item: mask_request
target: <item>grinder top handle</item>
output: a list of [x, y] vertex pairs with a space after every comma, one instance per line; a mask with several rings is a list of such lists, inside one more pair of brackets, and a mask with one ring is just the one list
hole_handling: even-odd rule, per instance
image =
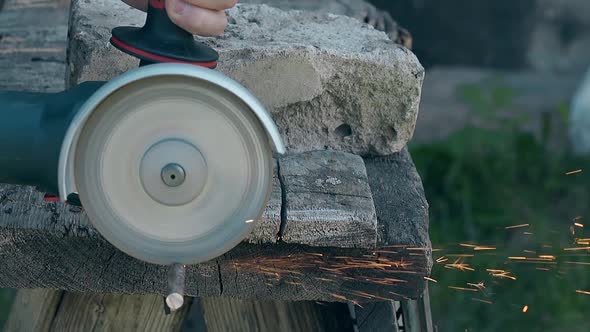
[[173, 23], [166, 11], [165, 0], [149, 0], [146, 22], [143, 27], [118, 27], [112, 30], [111, 44], [120, 50], [141, 60], [140, 66], [156, 63], [185, 63], [210, 68], [216, 68], [219, 57], [217, 52], [205, 44], [195, 41], [193, 35]]

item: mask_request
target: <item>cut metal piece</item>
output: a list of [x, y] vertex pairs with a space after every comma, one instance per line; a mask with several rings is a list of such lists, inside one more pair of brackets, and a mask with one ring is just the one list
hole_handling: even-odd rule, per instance
[[[141, 79], [122, 86], [96, 107], [81, 129], [74, 156], [75, 180], [81, 200], [92, 223], [107, 240], [121, 250], [141, 260], [162, 265], [199, 263], [220, 256], [234, 247], [246, 237], [255, 225], [244, 220], [259, 220], [266, 206], [271, 190], [273, 171], [273, 155], [267, 132], [260, 120], [242, 99], [225, 89], [207, 81], [180, 75], [163, 75]], [[163, 181], [163, 175], [172, 181]]]

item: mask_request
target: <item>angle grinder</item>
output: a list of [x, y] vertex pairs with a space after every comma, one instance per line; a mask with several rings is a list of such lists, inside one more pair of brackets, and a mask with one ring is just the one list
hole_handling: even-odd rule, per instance
[[[237, 82], [214, 70], [218, 60], [217, 52], [194, 39], [193, 35], [176, 26], [167, 16], [164, 0], [150, 0], [145, 25], [141, 27], [119, 27], [112, 31], [111, 44], [120, 50], [140, 59], [140, 67], [129, 71], [108, 82], [86, 82], [64, 92], [52, 94], [0, 91], [0, 183], [30, 185], [57, 196], [62, 201], [83, 206], [92, 224], [106, 240], [128, 255], [150, 263], [172, 266], [175, 272], [180, 266], [208, 261], [225, 253], [241, 242], [255, 226], [267, 205], [272, 187], [273, 157], [286, 152], [279, 133], [269, 114], [255, 96]], [[173, 273], [172, 284], [184, 279], [184, 271]]]

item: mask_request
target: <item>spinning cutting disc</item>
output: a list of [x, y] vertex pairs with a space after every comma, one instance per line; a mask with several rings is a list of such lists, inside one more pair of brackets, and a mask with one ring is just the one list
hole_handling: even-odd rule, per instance
[[81, 201], [92, 223], [107, 240], [129, 255], [148, 262], [159, 264], [183, 263], [188, 264], [203, 262], [223, 254], [239, 243], [253, 227], [263, 212], [271, 191], [273, 168], [272, 152], [267, 133], [256, 117], [238, 97], [220, 87], [194, 78], [171, 75], [164, 75], [135, 81], [117, 90], [98, 106], [82, 127], [75, 155], [75, 176]]

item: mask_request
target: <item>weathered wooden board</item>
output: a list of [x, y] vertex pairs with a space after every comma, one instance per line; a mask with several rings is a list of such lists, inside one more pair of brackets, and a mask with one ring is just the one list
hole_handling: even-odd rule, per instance
[[62, 292], [52, 290], [38, 289], [33, 290], [28, 289], [19, 291], [13, 304], [13, 309], [3, 329], [8, 332], [27, 331], [31, 331], [42, 332], [49, 331], [63, 295]]
[[3, 9], [0, 18], [0, 86], [4, 90], [51, 91], [62, 91], [64, 87], [68, 13], [66, 1], [34, 0], [29, 1], [19, 0], [8, 0]]
[[355, 155], [333, 151], [318, 151], [288, 156], [280, 160], [280, 174], [285, 194], [285, 215], [284, 228], [281, 236], [284, 242], [323, 247], [375, 248], [376, 244], [376, 214], [363, 159]]
[[[373, 250], [320, 248], [282, 243], [258, 245], [244, 243], [215, 261], [189, 267], [187, 295], [200, 297], [207, 296], [225, 296], [251, 299], [320, 300], [335, 301], [349, 299], [363, 300], [363, 296], [356, 296], [362, 292], [381, 297], [394, 298], [417, 297], [423, 287], [423, 277], [429, 273], [427, 252], [402, 245], [379, 252]], [[81, 292], [166, 293], [166, 268], [145, 263], [134, 259], [117, 250], [104, 240], [80, 218], [66, 219], [58, 213], [57, 203], [42, 204], [45, 218], [41, 219], [39, 215], [27, 215], [28, 207], [21, 207], [18, 200], [13, 200], [13, 194], [23, 194], [16, 187], [12, 193], [4, 189], [1, 195], [0, 235], [0, 287], [19, 288], [50, 288]], [[28, 223], [29, 227], [15, 227], [18, 214], [22, 223]]]
[[309, 331], [352, 331], [352, 323], [346, 304], [336, 303], [296, 302], [274, 301], [255, 301], [228, 299], [204, 299], [201, 301], [202, 307], [202, 312], [207, 328], [207, 332], [247, 332], [270, 331], [292, 332]]
[[181, 330], [183, 320], [190, 306], [190, 299], [186, 299], [187, 304], [180, 310], [167, 316], [163, 309], [163, 302], [162, 297], [154, 295], [146, 296], [122, 296], [118, 294], [101, 294], [91, 293], [79, 294], [66, 292], [53, 319], [52, 325], [49, 331], [59, 332], [64, 331], [132, 331], [157, 332], [164, 331], [175, 332]]
[[187, 304], [182, 310], [170, 315], [164, 314], [162, 297], [153, 295], [128, 295], [87, 293], [83, 294], [63, 292], [39, 289], [40, 290], [20, 290], [16, 299], [10, 317], [3, 329], [8, 332], [16, 332], [29, 331], [33, 332], [90, 331], [171, 331], [180, 331], [185, 316], [190, 307], [191, 299], [186, 300]]
[[359, 332], [399, 332], [399, 330], [395, 307], [395, 302], [391, 301], [381, 301], [367, 304], [362, 307], [354, 307], [354, 315], [355, 325]]
[[[390, 164], [391, 170], [385, 174], [368, 172], [369, 180], [394, 189], [398, 192], [371, 190], [378, 203], [385, 197], [389, 206], [400, 213], [382, 214], [387, 208], [377, 204], [381, 233], [378, 249], [358, 249], [303, 246], [281, 242], [273, 244], [250, 244], [244, 243], [215, 261], [189, 267], [187, 296], [224, 296], [251, 299], [313, 300], [342, 301], [349, 299], [360, 301], [382, 298], [417, 298], [424, 287], [423, 277], [429, 274], [431, 261], [426, 226], [426, 204], [415, 183], [417, 176], [407, 152], [389, 157], [388, 162], [376, 163], [379, 167]], [[165, 293], [166, 268], [141, 262], [121, 253], [100, 237], [89, 224], [79, 210], [56, 203], [43, 203], [41, 195], [30, 189], [7, 186], [0, 193], [0, 264], [5, 267], [0, 272], [0, 286], [14, 288], [51, 288], [82, 292]], [[422, 211], [409, 211], [413, 207], [421, 207]], [[375, 164], [374, 160], [367, 160], [368, 165]], [[407, 198], [406, 193], [413, 193], [414, 197]], [[391, 217], [403, 216], [403, 221]], [[374, 179], [383, 176], [380, 183]]]

